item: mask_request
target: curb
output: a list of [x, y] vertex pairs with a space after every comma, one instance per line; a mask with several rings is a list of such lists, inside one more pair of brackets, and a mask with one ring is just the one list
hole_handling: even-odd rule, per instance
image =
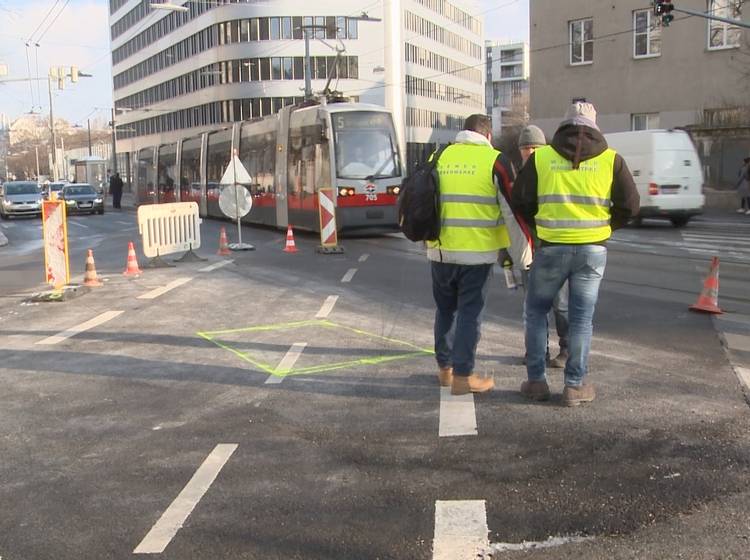
[[0, 247], [2, 247], [8, 245], [9, 242], [6, 236], [0, 231]]

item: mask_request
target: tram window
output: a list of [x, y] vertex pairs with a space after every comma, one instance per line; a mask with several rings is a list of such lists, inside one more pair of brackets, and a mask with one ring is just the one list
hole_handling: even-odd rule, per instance
[[260, 79], [264, 81], [270, 80], [271, 75], [270, 62], [270, 58], [261, 58], [257, 60], [259, 60], [260, 66]]
[[231, 159], [231, 130], [226, 130], [210, 134], [208, 138], [207, 163], [207, 196], [213, 199], [218, 198], [219, 192], [219, 184], [223, 174]]
[[269, 18], [265, 17], [259, 19], [259, 37], [261, 41], [269, 40]]
[[293, 80], [293, 57], [284, 57], [283, 62], [283, 80]]
[[271, 78], [274, 80], [278, 80], [282, 79], [282, 59], [279, 57], [271, 57]]
[[174, 202], [176, 199], [175, 187], [176, 169], [176, 144], [160, 146], [159, 153], [157, 170], [158, 188], [158, 202]]
[[282, 39], [288, 40], [292, 39], [292, 17], [282, 17]]
[[359, 179], [374, 175], [381, 177], [395, 177], [400, 174], [395, 133], [389, 113], [358, 111], [354, 112], [338, 113], [333, 115], [334, 141], [336, 148], [337, 175], [342, 178]]
[[270, 17], [270, 40], [280, 40], [280, 18], [276, 17]]
[[298, 16], [294, 16], [296, 17], [292, 17], [292, 27], [293, 39], [298, 40], [303, 39], [303, 30], [301, 29], [303, 18]]
[[250, 21], [250, 41], [259, 41], [259, 22], [258, 18], [251, 18]]

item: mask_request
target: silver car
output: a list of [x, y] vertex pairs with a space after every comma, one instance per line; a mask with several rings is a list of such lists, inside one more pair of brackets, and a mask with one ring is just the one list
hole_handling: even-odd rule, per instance
[[41, 216], [42, 194], [38, 184], [32, 181], [11, 181], [0, 185], [0, 218], [7, 219], [12, 216]]

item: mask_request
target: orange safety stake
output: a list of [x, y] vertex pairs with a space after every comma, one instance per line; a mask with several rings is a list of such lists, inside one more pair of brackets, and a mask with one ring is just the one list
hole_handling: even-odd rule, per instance
[[705, 279], [703, 288], [697, 302], [688, 309], [699, 312], [715, 314], [722, 314], [723, 312], [718, 306], [719, 278], [719, 261], [718, 257], [713, 257], [709, 274]]
[[227, 237], [225, 228], [222, 226], [220, 232], [219, 249], [216, 254], [222, 256], [230, 255], [231, 251], [229, 250]]
[[88, 254], [86, 259], [84, 280], [83, 285], [91, 287], [99, 287], [103, 284], [98, 280], [93, 253], [93, 249], [88, 249]]
[[126, 276], [136, 276], [141, 274], [142, 272], [139, 267], [138, 264], [134, 247], [132, 240], [128, 245], [127, 265], [126, 269], [123, 274]]
[[289, 253], [294, 253], [298, 252], [294, 239], [292, 225], [289, 223], [286, 238], [286, 245], [283, 251]]

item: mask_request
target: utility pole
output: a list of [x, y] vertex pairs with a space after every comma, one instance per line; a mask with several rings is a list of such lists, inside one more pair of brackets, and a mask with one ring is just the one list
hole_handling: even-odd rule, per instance
[[50, 109], [50, 127], [51, 135], [52, 157], [52, 165], [51, 174], [54, 181], [57, 181], [57, 171], [56, 148], [55, 129], [53, 111], [53, 99], [52, 92], [51, 79], [48, 75], [48, 86]]
[[36, 171], [37, 181], [39, 178], [40, 173], [39, 164], [38, 145], [35, 144], [34, 149], [35, 147], [36, 167]]
[[88, 139], [88, 155], [91, 156], [92, 154], [91, 133], [90, 120], [91, 119], [87, 118]]
[[114, 106], [111, 110], [111, 116], [112, 138], [112, 159], [113, 161], [112, 166], [112, 176], [118, 171], [117, 166], [116, 138], [115, 110]]

